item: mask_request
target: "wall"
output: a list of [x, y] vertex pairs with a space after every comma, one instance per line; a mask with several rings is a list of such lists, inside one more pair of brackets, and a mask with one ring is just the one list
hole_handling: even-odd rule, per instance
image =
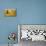
[[[9, 33], [10, 32], [17, 32], [17, 24], [46, 24], [46, 0], [0, 0], [0, 44], [4, 44], [9, 42], [8, 41], [7, 37]], [[3, 13], [3, 10], [6, 8], [16, 8], [17, 12], [17, 16], [15, 17], [5, 17]], [[17, 43], [17, 38], [16, 41]]]
[[20, 19], [20, 23], [21, 23], [24, 24], [22, 23], [27, 24], [46, 24], [46, 20], [45, 22], [46, 16], [46, 0], [24, 0], [26, 1], [22, 1], [22, 14]]

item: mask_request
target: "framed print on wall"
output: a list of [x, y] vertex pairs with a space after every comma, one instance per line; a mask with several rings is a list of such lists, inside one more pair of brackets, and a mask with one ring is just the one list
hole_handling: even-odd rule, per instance
[[4, 15], [7, 16], [16, 16], [16, 9], [11, 8], [13, 9], [10, 8], [8, 8], [4, 10]]

